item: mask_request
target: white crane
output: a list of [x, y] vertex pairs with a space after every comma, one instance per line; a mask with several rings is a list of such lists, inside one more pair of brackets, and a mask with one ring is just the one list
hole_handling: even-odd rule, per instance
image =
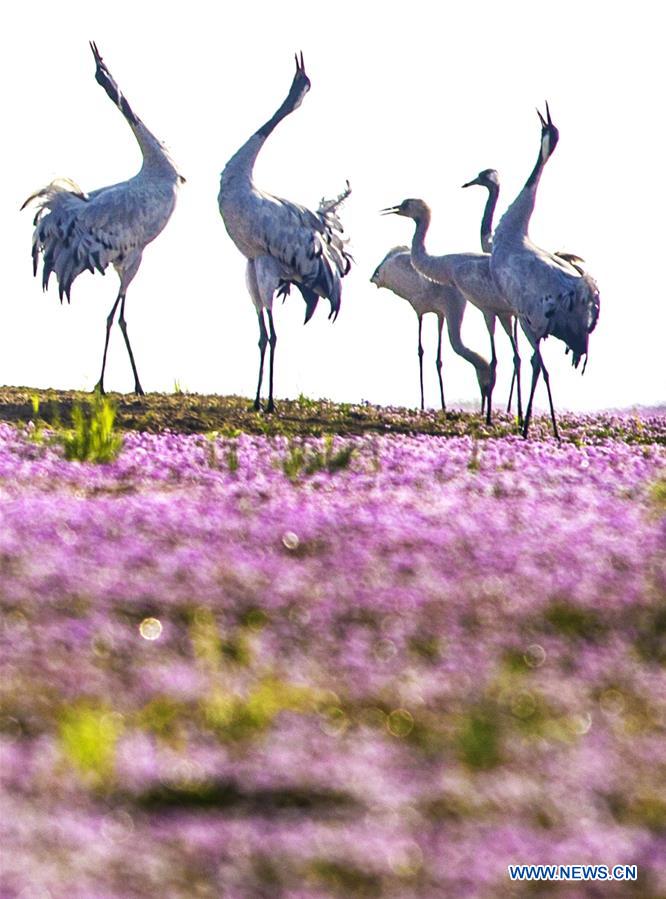
[[423, 316], [430, 312], [436, 314], [438, 321], [438, 338], [436, 364], [442, 409], [446, 409], [442, 377], [442, 358], [441, 349], [443, 325], [446, 320], [448, 334], [451, 345], [455, 352], [474, 366], [481, 393], [482, 413], [492, 384], [490, 366], [485, 359], [464, 345], [461, 338], [461, 327], [466, 304], [465, 298], [455, 287], [438, 284], [420, 274], [412, 266], [409, 247], [399, 246], [391, 249], [372, 275], [371, 282], [377, 286], [386, 288], [409, 302], [418, 317], [418, 348], [421, 409], [424, 409], [422, 326]]
[[127, 289], [139, 269], [144, 248], [161, 233], [169, 220], [175, 207], [177, 187], [185, 180], [177, 171], [165, 148], [133, 111], [110, 73], [95, 44], [90, 43], [96, 65], [95, 78], [125, 118], [139, 145], [143, 158], [143, 164], [138, 174], [126, 181], [85, 193], [70, 179], [58, 179], [29, 197], [21, 208], [36, 199], [40, 205], [34, 220], [35, 228], [32, 247], [33, 271], [36, 276], [40, 254], [43, 261], [42, 287], [46, 291], [52, 272], [58, 281], [60, 300], [66, 295], [68, 303], [73, 282], [84, 270], [104, 272], [112, 264], [120, 278], [120, 289], [107, 320], [101, 375], [95, 388], [104, 394], [104, 376], [110, 332], [118, 305], [120, 309], [118, 321], [128, 352], [135, 381], [134, 393], [143, 394], [127, 331], [125, 308]]
[[[218, 199], [220, 212], [229, 236], [247, 260], [246, 283], [258, 316], [260, 360], [258, 383], [254, 409], [259, 410], [266, 344], [270, 344], [268, 413], [274, 410], [273, 379], [276, 338], [272, 312], [273, 298], [276, 293], [286, 295], [293, 284], [299, 289], [306, 303], [306, 322], [311, 318], [320, 297], [329, 298], [331, 310], [328, 318], [336, 318], [340, 307], [341, 280], [350, 270], [352, 260], [342, 238], [343, 229], [337, 216], [337, 208], [350, 192], [349, 186], [336, 200], [322, 202], [317, 212], [262, 191], [253, 184], [253, 170], [256, 159], [267, 138], [279, 122], [299, 107], [310, 86], [302, 55], [296, 58], [296, 71], [287, 97], [271, 118], [254, 133], [229, 160], [222, 172]], [[264, 311], [268, 321], [267, 332]]]
[[548, 373], [544, 365], [540, 350], [540, 342], [551, 334], [563, 341], [572, 353], [572, 364], [577, 368], [583, 354], [586, 358], [583, 373], [587, 363], [588, 339], [598, 320], [600, 305], [598, 288], [594, 280], [577, 265], [539, 248], [531, 242], [528, 231], [539, 182], [545, 165], [557, 145], [559, 133], [551, 119], [549, 108], [546, 103], [546, 119], [538, 112], [541, 125], [541, 141], [537, 161], [523, 188], [502, 218], [494, 234], [491, 261], [491, 273], [502, 293], [516, 310], [523, 330], [534, 350], [532, 358], [532, 383], [523, 428], [523, 435], [527, 436], [535, 390], [540, 372], [546, 384], [554, 435], [559, 438]]

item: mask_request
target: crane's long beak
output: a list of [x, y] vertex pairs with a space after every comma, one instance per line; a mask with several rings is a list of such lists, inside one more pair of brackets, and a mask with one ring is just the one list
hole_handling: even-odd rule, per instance
[[466, 188], [473, 185], [477, 185], [480, 184], [479, 178], [478, 177], [462, 185], [462, 188]]
[[552, 119], [550, 113], [548, 101], [545, 101], [546, 115], [545, 119], [537, 107], [537, 113], [539, 117], [541, 125], [544, 129], [548, 127], [553, 125]]
[[380, 210], [380, 214], [383, 215], [394, 214], [398, 214], [400, 206], [396, 206], [390, 207]]

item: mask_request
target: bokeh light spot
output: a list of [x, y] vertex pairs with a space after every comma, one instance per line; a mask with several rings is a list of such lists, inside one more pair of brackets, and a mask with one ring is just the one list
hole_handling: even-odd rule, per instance
[[531, 644], [526, 650], [523, 656], [526, 665], [533, 668], [541, 667], [544, 663], [547, 655], [545, 650], [540, 644]]
[[329, 736], [337, 736], [343, 734], [348, 728], [350, 723], [348, 718], [343, 709], [336, 707], [329, 707], [324, 713], [320, 722], [320, 727], [323, 732]]
[[626, 704], [626, 700], [623, 694], [617, 689], [611, 688], [604, 691], [599, 698], [599, 703], [602, 711], [607, 715], [613, 717], [620, 715], [624, 711]]
[[574, 715], [569, 719], [569, 727], [572, 732], [578, 735], [583, 735], [587, 734], [591, 727], [592, 723], [592, 717], [589, 712], [585, 712], [585, 713]]
[[105, 816], [102, 821], [101, 828], [101, 833], [105, 840], [114, 843], [120, 843], [124, 842], [130, 838], [134, 831], [134, 823], [130, 813], [120, 810], [111, 813]]
[[161, 622], [157, 619], [152, 617], [148, 617], [141, 622], [139, 629], [141, 636], [145, 639], [151, 641], [157, 640], [161, 636], [163, 628]]
[[283, 534], [282, 538], [282, 542], [286, 549], [292, 551], [296, 550], [299, 546], [300, 542], [298, 535], [292, 531], [288, 531]]
[[399, 738], [404, 738], [411, 732], [414, 726], [414, 719], [410, 712], [405, 709], [395, 709], [389, 715], [386, 724], [389, 733]]
[[537, 702], [535, 697], [530, 691], [519, 691], [513, 698], [511, 702], [511, 711], [517, 718], [526, 719], [532, 716], [535, 712], [537, 708]]

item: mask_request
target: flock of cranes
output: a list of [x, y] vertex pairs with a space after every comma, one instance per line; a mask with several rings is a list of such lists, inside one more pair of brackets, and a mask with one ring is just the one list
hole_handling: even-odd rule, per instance
[[[599, 317], [599, 292], [594, 281], [581, 266], [582, 260], [573, 254], [545, 252], [530, 241], [528, 229], [543, 168], [555, 149], [559, 136], [546, 104], [546, 116], [539, 115], [542, 130], [538, 159], [524, 186], [493, 233], [493, 216], [499, 193], [498, 173], [488, 168], [462, 187], [481, 185], [489, 191], [481, 226], [481, 251], [433, 256], [426, 250], [425, 239], [432, 215], [424, 200], [411, 198], [381, 211], [411, 218], [415, 226], [411, 247], [393, 247], [375, 271], [370, 281], [406, 299], [417, 313], [421, 408], [424, 409], [422, 323], [424, 314], [434, 311], [438, 320], [437, 372], [442, 406], [445, 410], [441, 349], [444, 320], [453, 350], [474, 366], [481, 394], [481, 409], [490, 423], [497, 362], [494, 337], [496, 318], [511, 341], [514, 366], [509, 408], [515, 384], [519, 420], [527, 437], [536, 386], [541, 374], [546, 384], [554, 435], [559, 437], [548, 375], [540, 350], [541, 341], [551, 334], [564, 342], [575, 367], [588, 352], [588, 339]], [[330, 301], [330, 318], [336, 319], [341, 304], [341, 283], [352, 264], [337, 211], [350, 192], [349, 182], [338, 198], [322, 200], [316, 212], [258, 189], [253, 182], [253, 169], [259, 152], [277, 124], [299, 107], [310, 86], [302, 55], [296, 57], [296, 71], [286, 98], [271, 117], [253, 133], [225, 165], [220, 182], [219, 209], [229, 236], [246, 259], [246, 284], [257, 315], [259, 330], [259, 373], [254, 408], [260, 410], [266, 347], [270, 347], [267, 412], [274, 411], [273, 389], [276, 336], [272, 307], [275, 296], [287, 296], [293, 284], [300, 292], [306, 304], [305, 322], [310, 319], [320, 298]], [[134, 375], [136, 393], [143, 393], [128, 335], [125, 308], [127, 290], [139, 268], [144, 248], [162, 232], [174, 210], [178, 186], [184, 181], [165, 148], [136, 115], [110, 73], [95, 44], [91, 43], [97, 80], [125, 118], [140, 147], [144, 162], [138, 174], [126, 181], [86, 193], [69, 179], [59, 179], [27, 198], [38, 203], [32, 249], [34, 274], [42, 258], [42, 286], [46, 290], [52, 272], [57, 277], [60, 299], [69, 298], [73, 282], [82, 271], [102, 272], [112, 264], [120, 279], [119, 291], [108, 316], [100, 377], [96, 387], [102, 393], [109, 338], [116, 311]], [[482, 310], [490, 338], [491, 362], [464, 345], [460, 332], [467, 302]], [[533, 350], [531, 390], [523, 418], [517, 328], [519, 323]]]

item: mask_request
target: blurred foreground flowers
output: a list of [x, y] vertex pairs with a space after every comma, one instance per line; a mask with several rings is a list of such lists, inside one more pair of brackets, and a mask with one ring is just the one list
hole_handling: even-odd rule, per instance
[[[593, 445], [397, 436], [318, 440], [128, 434], [118, 459], [107, 466], [67, 462], [57, 448], [0, 425], [0, 825], [2, 897], [324, 897], [522, 896], [506, 875], [507, 863], [638, 863], [637, 897], [666, 894], [666, 514], [663, 446], [606, 441]], [[604, 885], [604, 895], [630, 896], [631, 885]]]

